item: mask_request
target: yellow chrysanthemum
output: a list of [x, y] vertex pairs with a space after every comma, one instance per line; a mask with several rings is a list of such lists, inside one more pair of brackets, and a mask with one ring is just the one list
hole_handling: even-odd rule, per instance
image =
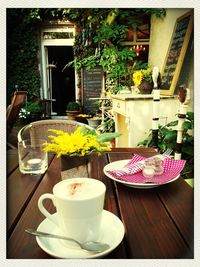
[[151, 68], [147, 68], [149, 69], [142, 69], [138, 71], [135, 71], [133, 74], [133, 81], [135, 85], [140, 85], [144, 79], [145, 80], [146, 80], [151, 82], [152, 78], [152, 72]]
[[135, 85], [140, 85], [142, 81], [143, 75], [141, 71], [137, 71], [133, 73], [133, 80]]

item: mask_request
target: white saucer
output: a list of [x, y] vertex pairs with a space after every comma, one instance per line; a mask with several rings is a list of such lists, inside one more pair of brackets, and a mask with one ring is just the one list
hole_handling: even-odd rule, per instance
[[[42, 249], [47, 253], [52, 256], [56, 258], [68, 258], [72, 259], [93, 258], [100, 258], [106, 255], [116, 248], [121, 242], [124, 236], [125, 231], [124, 226], [122, 222], [119, 218], [109, 211], [103, 210], [102, 219], [101, 229], [99, 239], [94, 241], [103, 242], [109, 244], [110, 248], [108, 250], [99, 253], [86, 251], [78, 247], [74, 246], [68, 246], [63, 244], [61, 240], [52, 238], [36, 237], [36, 240], [41, 249]], [[60, 234], [58, 227], [48, 219], [46, 217], [37, 228], [38, 231], [43, 231], [49, 233], [56, 234]], [[58, 213], [54, 213], [52, 216], [56, 217]]]
[[103, 170], [105, 175], [111, 179], [118, 182], [123, 184], [127, 186], [142, 189], [148, 189], [156, 187], [169, 183], [173, 182], [179, 178], [181, 176], [179, 175], [175, 177], [169, 181], [161, 184], [151, 183], [137, 183], [124, 181], [114, 177], [108, 171], [118, 170], [124, 167], [130, 160], [131, 159], [126, 159], [128, 160], [123, 160], [115, 161], [106, 165]]

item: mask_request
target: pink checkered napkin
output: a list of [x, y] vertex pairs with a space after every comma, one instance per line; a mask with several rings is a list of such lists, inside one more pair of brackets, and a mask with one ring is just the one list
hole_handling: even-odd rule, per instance
[[132, 171], [131, 172], [130, 175], [127, 171], [123, 170], [119, 170], [107, 171], [110, 175], [117, 179], [128, 182], [137, 183], [148, 183], [163, 184], [168, 182], [180, 174], [184, 167], [186, 162], [186, 160], [176, 160], [169, 158], [165, 158], [163, 162], [163, 167], [164, 171], [162, 175], [156, 175], [152, 178], [148, 178], [144, 177], [141, 171], [141, 168], [137, 166], [138, 167], [134, 166], [134, 163], [139, 162], [137, 161], [147, 159], [143, 157], [138, 155], [134, 155], [133, 157], [124, 167]]

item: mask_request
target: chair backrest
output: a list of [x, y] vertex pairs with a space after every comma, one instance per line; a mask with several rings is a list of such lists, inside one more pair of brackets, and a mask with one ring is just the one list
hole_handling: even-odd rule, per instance
[[88, 129], [94, 129], [88, 125], [75, 121], [69, 120], [39, 120], [41, 121], [37, 121], [30, 123], [31, 124], [25, 126], [19, 131], [18, 136], [18, 141], [24, 140], [26, 135], [26, 138], [35, 139], [44, 139], [48, 141], [49, 143], [50, 139], [47, 137], [50, 135], [54, 135], [54, 133], [47, 131], [50, 129], [62, 130], [66, 132], [71, 133], [75, 131], [79, 126], [84, 126]]
[[12, 128], [18, 117], [19, 113], [20, 110], [26, 98], [27, 94], [27, 92], [25, 91], [15, 91], [10, 105], [8, 106], [7, 111], [7, 129], [8, 135], [11, 132]]

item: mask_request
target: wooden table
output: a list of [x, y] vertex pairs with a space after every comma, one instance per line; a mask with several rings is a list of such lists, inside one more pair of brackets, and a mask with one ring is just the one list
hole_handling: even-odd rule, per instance
[[[155, 154], [154, 149], [115, 148], [110, 152], [105, 154], [100, 157], [95, 156], [91, 159], [89, 172], [88, 176], [103, 181], [107, 188], [104, 208], [118, 216], [123, 221], [126, 231], [125, 236], [122, 242], [113, 252], [106, 256], [106, 258], [117, 259], [115, 258], [128, 259], [169, 259], [194, 258], [194, 248], [193, 219], [194, 215], [193, 204], [193, 189], [181, 178], [171, 183], [151, 189], [141, 189], [131, 188], [116, 182], [106, 177], [103, 172], [103, 167], [110, 162], [118, 160], [131, 158], [134, 152], [148, 157]], [[17, 149], [8, 153], [7, 204], [7, 258], [12, 259], [23, 259], [27, 258], [38, 259], [48, 259], [52, 257], [40, 249], [36, 242], [35, 238], [24, 232], [25, 228], [37, 228], [40, 223], [44, 220], [44, 216], [39, 212], [37, 205], [38, 198], [43, 194], [47, 192], [52, 192], [53, 185], [60, 181], [60, 160], [49, 154], [49, 167], [45, 175], [39, 176], [34, 176], [24, 175], [20, 173], [18, 168]], [[48, 209], [52, 212], [56, 212], [51, 202], [47, 203]]]

